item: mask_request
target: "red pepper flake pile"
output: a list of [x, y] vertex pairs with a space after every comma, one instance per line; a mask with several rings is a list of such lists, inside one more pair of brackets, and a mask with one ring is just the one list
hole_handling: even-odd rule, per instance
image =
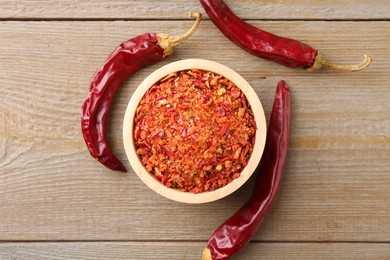
[[151, 87], [145, 94], [137, 108], [134, 123], [134, 137], [136, 152], [147, 171], [152, 174], [166, 186], [187, 192], [197, 193], [215, 190], [226, 185], [236, 178], [247, 164], [253, 150], [256, 128], [254, 116], [247, 99], [242, 91], [233, 83], [224, 77], [211, 72], [197, 69], [192, 69], [170, 74]]

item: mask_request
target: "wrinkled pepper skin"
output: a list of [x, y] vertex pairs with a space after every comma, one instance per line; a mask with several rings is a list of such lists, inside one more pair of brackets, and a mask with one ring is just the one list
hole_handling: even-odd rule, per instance
[[[248, 244], [270, 211], [277, 194], [281, 180], [283, 171], [287, 157], [290, 128], [290, 92], [288, 87], [284, 81], [280, 81], [277, 87], [276, 94], [270, 119], [265, 148], [262, 157], [260, 164], [255, 173], [256, 177], [253, 193], [249, 199], [238, 211], [215, 230], [208, 242], [206, 250], [213, 260], [218, 260], [227, 259], [238, 252]], [[203, 259], [211, 259], [204, 254]]]
[[106, 132], [106, 124], [111, 103], [115, 94], [119, 88], [126, 79], [137, 71], [147, 66], [157, 63], [172, 54], [175, 46], [192, 35], [199, 26], [202, 16], [199, 12], [190, 12], [188, 16], [197, 18], [191, 28], [185, 33], [181, 35], [175, 35], [147, 33], [128, 40], [119, 45], [108, 57], [101, 67], [97, 70], [93, 77], [90, 85], [88, 94], [82, 106], [81, 124], [82, 132], [85, 142], [92, 156], [108, 168], [113, 170], [126, 172], [124, 165], [111, 153], [107, 143]]
[[200, 0], [201, 4], [211, 20], [222, 33], [234, 43], [251, 54], [267, 60], [270, 60], [291, 68], [302, 67], [309, 67], [314, 63], [317, 51], [308, 45], [296, 40], [278, 36], [262, 30], [242, 20], [232, 12], [223, 0]]
[[372, 62], [373, 58], [365, 54], [363, 61], [357, 64], [347, 65], [342, 65], [333, 63], [325, 59], [320, 52], [308, 45], [297, 40], [278, 36], [257, 28], [246, 22], [233, 13], [223, 0], [200, 0], [201, 4], [211, 20], [222, 33], [229, 39], [244, 50], [258, 57], [278, 63], [287, 67], [293, 68], [300, 67], [305, 69], [310, 72], [326, 69], [345, 71], [358, 71], [369, 67]]
[[110, 105], [115, 93], [125, 80], [137, 71], [147, 66], [155, 63], [163, 59], [163, 49], [157, 44], [158, 40], [157, 34], [153, 34], [147, 33], [131, 39], [124, 42], [113, 51], [94, 75], [91, 82], [88, 94], [82, 106], [82, 111], [81, 122], [83, 137], [91, 155], [108, 168], [117, 171], [127, 171], [123, 165], [111, 152], [108, 146], [106, 138], [106, 122], [108, 117]]

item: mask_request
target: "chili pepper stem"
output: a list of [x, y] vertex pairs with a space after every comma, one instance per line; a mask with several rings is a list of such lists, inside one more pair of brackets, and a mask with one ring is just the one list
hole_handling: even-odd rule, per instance
[[165, 49], [163, 55], [164, 57], [169, 55], [173, 53], [174, 47], [182, 41], [188, 38], [195, 32], [199, 25], [202, 17], [201, 13], [197, 12], [190, 12], [188, 17], [195, 17], [196, 19], [192, 27], [185, 33], [181, 35], [169, 36], [171, 35], [165, 34], [158, 34], [158, 44], [161, 48]]
[[369, 66], [372, 62], [372, 58], [368, 55], [364, 55], [364, 59], [361, 63], [352, 65], [342, 65], [334, 64], [324, 59], [320, 52], [318, 52], [313, 65], [307, 68], [306, 69], [311, 72], [317, 71], [323, 69], [337, 70], [344, 71], [358, 71], [363, 69]]
[[202, 260], [212, 260], [211, 252], [209, 248], [205, 247], [207, 248], [204, 248], [202, 258]]

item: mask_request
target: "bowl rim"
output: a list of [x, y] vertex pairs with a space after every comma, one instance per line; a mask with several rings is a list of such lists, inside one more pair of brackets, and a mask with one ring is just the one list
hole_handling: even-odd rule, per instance
[[[195, 204], [211, 202], [218, 200], [229, 195], [241, 187], [252, 175], [260, 161], [264, 150], [267, 131], [265, 115], [263, 107], [255, 91], [245, 79], [235, 71], [224, 65], [213, 61], [202, 59], [187, 59], [170, 63], [161, 67], [153, 72], [138, 86], [130, 99], [125, 112], [123, 124], [123, 141], [126, 155], [133, 169], [139, 178], [151, 189], [157, 193], [169, 199], [179, 202]], [[241, 171], [240, 176], [225, 186], [213, 191], [207, 191], [195, 194], [191, 192], [184, 192], [173, 188], [169, 188], [165, 186], [147, 171], [139, 159], [138, 155], [136, 154], [133, 136], [134, 126], [134, 116], [139, 103], [148, 89], [154, 84], [169, 74], [178, 71], [188, 70], [194, 68], [210, 71], [222, 75], [231, 81], [243, 91], [249, 103], [254, 115], [256, 126], [255, 141], [253, 150], [246, 167]]]

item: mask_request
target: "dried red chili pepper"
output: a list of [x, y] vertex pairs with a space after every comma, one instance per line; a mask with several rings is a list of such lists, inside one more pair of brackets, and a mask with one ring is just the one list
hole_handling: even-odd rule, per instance
[[157, 62], [172, 54], [174, 48], [178, 43], [192, 35], [199, 25], [201, 18], [201, 13], [190, 13], [190, 17], [196, 17], [196, 21], [190, 30], [185, 34], [176, 36], [172, 36], [165, 34], [147, 33], [125, 41], [112, 52], [101, 67], [97, 71], [93, 77], [90, 85], [89, 92], [82, 106], [82, 110], [81, 123], [83, 136], [91, 155], [104, 165], [112, 170], [127, 171], [123, 165], [111, 152], [108, 146], [106, 138], [106, 123], [111, 102], [115, 93], [124, 81], [131, 75], [140, 69]]
[[216, 260], [227, 259], [231, 256], [239, 251], [247, 245], [271, 209], [277, 193], [281, 179], [283, 170], [287, 156], [290, 124], [290, 93], [285, 81], [280, 81], [277, 87], [275, 98], [269, 124], [265, 149], [261, 160], [260, 165], [256, 171], [257, 177], [252, 195], [246, 203], [231, 217], [215, 230], [208, 242], [207, 246], [203, 252], [203, 260]]
[[229, 7], [225, 4], [223, 0], [199, 0], [211, 20], [224, 35], [241, 48], [254, 55], [264, 59], [270, 60], [291, 68], [299, 67], [303, 67], [310, 71], [316, 71], [322, 69], [328, 69], [354, 71], [360, 70], [366, 68], [371, 64], [372, 58], [366, 55], [363, 61], [359, 64], [347, 66], [333, 64], [323, 58], [320, 52], [308, 45], [296, 40], [277, 36], [268, 32], [261, 30], [247, 23], [234, 14]]

